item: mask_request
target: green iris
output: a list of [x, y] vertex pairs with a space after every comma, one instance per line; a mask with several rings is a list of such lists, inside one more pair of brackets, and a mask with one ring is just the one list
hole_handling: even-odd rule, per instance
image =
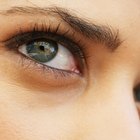
[[58, 51], [58, 44], [54, 41], [48, 40], [44, 40], [46, 41], [35, 41], [28, 44], [27, 45], [26, 49], [29, 56], [34, 59], [40, 62], [45, 63], [53, 59], [56, 55]]

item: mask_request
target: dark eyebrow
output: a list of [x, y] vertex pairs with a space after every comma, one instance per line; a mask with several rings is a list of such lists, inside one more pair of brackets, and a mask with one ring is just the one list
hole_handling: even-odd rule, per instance
[[109, 26], [105, 26], [96, 24], [90, 22], [86, 19], [83, 19], [77, 16], [76, 15], [76, 14], [67, 9], [58, 7], [50, 7], [46, 8], [36, 7], [12, 7], [11, 9], [3, 11], [0, 11], [0, 14], [3, 15], [9, 16], [12, 15], [21, 15], [25, 14], [30, 15], [45, 15], [52, 14], [52, 15], [56, 14], [58, 16], [64, 21], [69, 24], [72, 28], [79, 32], [88, 38], [101, 43], [108, 47], [109, 49], [110, 50], [114, 50], [120, 46], [121, 42], [122, 42], [119, 37], [119, 30], [113, 30], [113, 28]]

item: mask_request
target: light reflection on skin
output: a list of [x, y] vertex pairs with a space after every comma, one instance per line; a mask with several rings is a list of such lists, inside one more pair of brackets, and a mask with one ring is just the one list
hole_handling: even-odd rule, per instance
[[53, 24], [50, 25], [55, 26], [61, 17], [49, 15], [48, 16], [35, 14], [32, 16], [25, 14], [16, 14], [13, 16], [11, 12], [9, 15], [0, 14], [0, 87], [0, 140], [83, 140], [140, 140], [140, 125], [138, 112], [139, 104], [137, 102], [137, 109], [133, 96], [133, 88], [140, 83], [140, 31], [140, 0], [117, 0], [119, 1], [108, 0], [104, 1], [100, 0], [96, 1], [97, 0], [65, 0], [61, 1], [57, 0], [34, 0], [30, 1], [1, 0], [0, 5], [1, 13], [4, 11], [16, 6], [37, 6], [38, 8], [55, 6], [64, 8], [74, 12], [79, 18], [88, 19], [91, 24], [102, 25], [106, 26], [107, 25], [112, 27], [114, 31], [119, 30], [119, 34], [118, 38], [123, 41], [114, 51], [110, 51], [105, 44], [96, 42], [97, 41], [88, 38], [65, 23], [61, 25], [62, 31], [70, 30], [70, 32], [76, 32], [74, 37], [78, 40], [81, 39], [85, 45], [85, 50], [89, 56], [86, 60], [86, 64], [82, 67], [84, 75], [80, 76], [76, 74], [71, 76], [65, 75], [58, 76], [57, 74], [41, 70], [40, 66], [30, 65], [31, 61], [25, 60], [23, 62], [27, 64], [22, 65], [21, 58], [16, 54], [6, 49], [2, 41], [7, 39], [12, 35], [17, 33], [20, 27], [24, 30], [29, 30], [26, 28], [31, 28], [31, 25], [44, 19], [48, 22], [48, 18]]

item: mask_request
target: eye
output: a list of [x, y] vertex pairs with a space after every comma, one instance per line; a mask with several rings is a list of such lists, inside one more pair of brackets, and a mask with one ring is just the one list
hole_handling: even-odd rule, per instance
[[137, 110], [140, 118], [140, 85], [139, 85], [135, 87], [134, 90], [134, 97], [136, 104]]
[[55, 41], [48, 39], [39, 39], [32, 41], [28, 43], [24, 44], [20, 46], [19, 45], [18, 51], [31, 59], [39, 63], [49, 67], [62, 70], [69, 71], [77, 73], [79, 73], [79, 71], [76, 62], [75, 58], [71, 52], [70, 50], [69, 50], [64, 46], [56, 41]]
[[137, 86], [134, 90], [134, 97], [136, 101], [136, 102], [140, 102], [140, 86]]

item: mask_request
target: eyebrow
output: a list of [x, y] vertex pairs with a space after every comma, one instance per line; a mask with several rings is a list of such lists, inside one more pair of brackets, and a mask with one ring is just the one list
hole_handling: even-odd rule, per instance
[[83, 35], [88, 38], [103, 44], [110, 50], [113, 51], [117, 49], [120, 45], [123, 42], [120, 40], [119, 33], [119, 29], [115, 30], [110, 26], [101, 25], [95, 24], [91, 22], [86, 19], [78, 17], [76, 14], [67, 9], [58, 7], [49, 7], [45, 8], [37, 7], [12, 7], [12, 8], [7, 10], [1, 11], [0, 12], [1, 15], [9, 16], [16, 15], [47, 15], [49, 14], [54, 16], [55, 13], [58, 16], [75, 30]]

